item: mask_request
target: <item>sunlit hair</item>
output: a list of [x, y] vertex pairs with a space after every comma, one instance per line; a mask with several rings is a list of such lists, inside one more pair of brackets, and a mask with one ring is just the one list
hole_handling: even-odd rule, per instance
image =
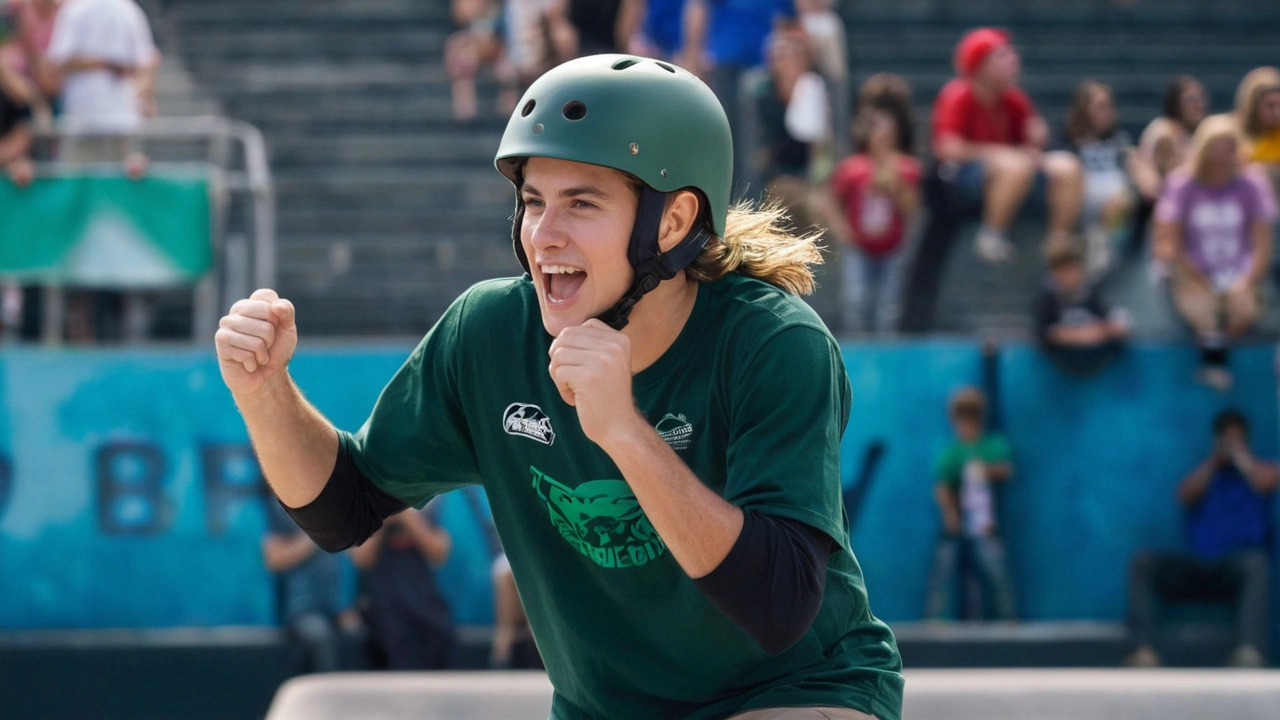
[[1255, 69], [1246, 74], [1237, 87], [1235, 107], [1236, 118], [1245, 137], [1252, 140], [1260, 136], [1265, 129], [1261, 125], [1258, 116], [1258, 107], [1262, 98], [1271, 91], [1280, 91], [1280, 70], [1274, 67], [1264, 66]]
[[981, 423], [985, 418], [987, 403], [986, 395], [979, 389], [973, 386], [963, 386], [953, 393], [948, 404], [948, 413], [950, 417], [958, 419], [968, 419]]
[[1203, 121], [1192, 136], [1186, 157], [1186, 171], [1199, 182], [1206, 182], [1208, 149], [1216, 141], [1223, 139], [1231, 141], [1236, 151], [1241, 147], [1242, 138], [1238, 124], [1234, 115], [1225, 113], [1211, 116]]
[[1065, 127], [1065, 135], [1068, 139], [1077, 144], [1088, 136], [1094, 136], [1099, 139], [1107, 139], [1115, 130], [1115, 126], [1098, 130], [1090, 126], [1089, 107], [1095, 94], [1100, 92], [1112, 96], [1111, 87], [1101, 82], [1090, 80], [1086, 80], [1077, 85], [1073, 95], [1072, 104], [1067, 113]]
[[816, 285], [812, 267], [823, 263], [820, 231], [798, 232], [792, 227], [786, 208], [775, 200], [769, 200], [758, 206], [748, 201], [741, 201], [729, 209], [723, 238], [714, 236], [685, 272], [698, 281], [714, 281], [734, 272], [766, 282], [793, 294], [806, 295], [812, 292]]

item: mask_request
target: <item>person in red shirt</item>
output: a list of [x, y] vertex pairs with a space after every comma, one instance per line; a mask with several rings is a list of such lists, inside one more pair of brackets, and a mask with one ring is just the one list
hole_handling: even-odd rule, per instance
[[1021, 61], [1006, 32], [991, 28], [982, 28], [969, 32], [957, 45], [954, 63], [958, 76], [942, 88], [935, 102], [932, 144], [942, 175], [954, 185], [963, 201], [982, 204], [982, 223], [976, 238], [976, 252], [989, 262], [1009, 261], [1013, 249], [1007, 238], [1008, 227], [1029, 195], [1044, 193], [1050, 234], [1072, 232], [1078, 220], [1083, 194], [1082, 171], [1078, 159], [1066, 152], [1044, 152], [1049, 130], [1027, 95], [1018, 86]]
[[885, 332], [896, 330], [900, 314], [900, 299], [905, 257], [902, 247], [906, 227], [919, 206], [921, 165], [910, 153], [910, 100], [885, 92], [871, 98], [854, 119], [854, 128], [857, 153], [841, 162], [831, 176], [831, 190], [842, 211], [843, 228], [837, 234], [844, 239], [842, 291], [845, 328], [851, 330]]

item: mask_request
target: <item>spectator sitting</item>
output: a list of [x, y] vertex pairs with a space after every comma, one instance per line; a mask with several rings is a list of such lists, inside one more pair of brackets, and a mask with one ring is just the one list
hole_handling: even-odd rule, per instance
[[627, 51], [636, 55], [674, 61], [682, 48], [682, 32], [685, 0], [624, 0], [619, 20], [619, 33], [626, 42]]
[[1183, 164], [1193, 134], [1206, 116], [1208, 104], [1204, 86], [1194, 77], [1182, 75], [1171, 79], [1165, 90], [1162, 106], [1162, 115], [1154, 120], [1144, 129], [1139, 141], [1139, 155], [1146, 162], [1150, 164], [1162, 181], [1175, 169]]
[[1048, 271], [1035, 304], [1035, 322], [1040, 345], [1052, 361], [1066, 372], [1077, 375], [1087, 375], [1099, 371], [1121, 351], [1129, 333], [1130, 323], [1128, 313], [1121, 308], [1109, 308], [1100, 295], [1096, 286], [1088, 282], [1083, 254], [1074, 238], [1063, 236], [1051, 241], [1046, 249]]
[[1240, 158], [1240, 139], [1234, 118], [1222, 114], [1203, 121], [1194, 135], [1185, 166], [1171, 174], [1156, 210], [1155, 257], [1169, 269], [1172, 299], [1178, 311], [1195, 332], [1202, 352], [1201, 380], [1223, 392], [1233, 383], [1228, 367], [1227, 340], [1243, 335], [1257, 321], [1263, 310], [1261, 285], [1271, 261], [1276, 204], [1268, 185], [1260, 178], [1244, 172]]
[[1138, 250], [1143, 246], [1154, 208], [1162, 193], [1168, 174], [1183, 163], [1192, 135], [1206, 116], [1207, 100], [1205, 91], [1201, 83], [1193, 77], [1182, 75], [1171, 78], [1164, 91], [1161, 116], [1151, 121], [1141, 134], [1133, 165], [1135, 185], [1140, 198], [1134, 215], [1133, 248]]
[[1280, 70], [1273, 67], [1260, 67], [1250, 72], [1242, 79], [1237, 92], [1235, 113], [1245, 141], [1245, 159], [1249, 162], [1258, 163], [1266, 170], [1275, 193], [1280, 194]]
[[387, 519], [383, 527], [362, 545], [352, 550], [352, 560], [363, 573], [363, 585], [369, 604], [369, 621], [375, 641], [385, 653], [388, 670], [445, 669], [452, 665], [456, 641], [455, 630], [450, 610], [438, 585], [434, 569], [446, 560], [452, 549], [450, 534], [425, 516], [436, 506], [429, 504], [427, 512], [409, 508]]
[[344, 635], [357, 635], [360, 625], [357, 615], [346, 607], [341, 578], [342, 556], [322, 552], [272, 498], [265, 502], [269, 529], [263, 540], [261, 549], [265, 566], [280, 578], [277, 586], [282, 594], [278, 599], [282, 623], [291, 639], [303, 651], [305, 672], [334, 672], [343, 669], [343, 653]]
[[1247, 418], [1235, 410], [1224, 410], [1213, 422], [1214, 444], [1211, 454], [1178, 485], [1177, 500], [1186, 511], [1186, 550], [1182, 552], [1138, 552], [1130, 568], [1129, 621], [1137, 647], [1125, 660], [1131, 666], [1158, 666], [1161, 661], [1152, 644], [1157, 624], [1156, 612], [1159, 601], [1200, 600], [1234, 600], [1237, 604], [1238, 642], [1227, 663], [1233, 667], [1265, 667], [1270, 626], [1268, 621], [1271, 512], [1271, 497], [1280, 482], [1280, 471], [1274, 463], [1254, 457], [1249, 447]]
[[976, 250], [983, 259], [995, 263], [1010, 260], [1013, 250], [1007, 236], [1016, 213], [1029, 195], [1037, 195], [1045, 188], [1050, 234], [1072, 232], [1078, 220], [1083, 190], [1080, 163], [1071, 153], [1042, 151], [1049, 139], [1047, 126], [1026, 94], [1019, 88], [1020, 60], [1007, 32], [985, 27], [967, 34], [956, 47], [955, 70], [959, 74], [939, 92], [934, 109], [933, 151], [963, 205], [982, 203], [982, 224], [976, 236]]
[[1064, 135], [1069, 149], [1079, 156], [1084, 174], [1083, 224], [1087, 243], [1086, 261], [1091, 276], [1097, 276], [1110, 267], [1114, 244], [1131, 228], [1131, 216], [1135, 203], [1131, 173], [1136, 170], [1132, 142], [1128, 134], [1119, 128], [1111, 88], [1097, 81], [1085, 81], [1076, 87], [1072, 106], [1067, 115]]
[[966, 387], [955, 393], [950, 402], [949, 414], [956, 439], [937, 460], [935, 494], [943, 519], [943, 535], [939, 541], [929, 581], [925, 617], [932, 620], [944, 619], [954, 591], [962, 551], [967, 550], [970, 562], [989, 594], [986, 599], [999, 619], [1012, 621], [1015, 617], [1012, 582], [1009, 576], [1004, 545], [999, 535], [996, 485], [1008, 482], [1014, 474], [1009, 443], [1000, 434], [985, 431], [986, 397], [978, 388]]
[[495, 624], [489, 665], [494, 669], [541, 669], [543, 665], [528, 624], [528, 620], [519, 596], [509, 561], [504, 552], [495, 559], [491, 572], [494, 590]]
[[453, 0], [452, 8], [453, 20], [460, 29], [450, 35], [445, 44], [445, 64], [451, 79], [451, 96], [454, 119], [461, 121], [473, 120], [478, 112], [475, 78], [482, 64], [497, 64], [505, 62], [499, 27], [502, 11], [501, 3], [496, 0]]
[[910, 153], [910, 104], [890, 92], [871, 99], [854, 120], [856, 153], [837, 166], [831, 180], [831, 190], [842, 211], [840, 230], [835, 233], [845, 240], [843, 254], [843, 293], [846, 330], [890, 332], [897, 328], [900, 312], [901, 285], [906, 254], [903, 247], [906, 230], [919, 205], [920, 164]]
[[813, 158], [830, 139], [829, 101], [824, 81], [810, 67], [808, 51], [801, 37], [785, 34], [774, 35], [769, 46], [769, 76], [760, 85], [755, 99], [763, 143], [760, 153], [767, 192], [790, 210], [797, 227], [806, 227], [814, 224], [810, 196], [810, 169]]

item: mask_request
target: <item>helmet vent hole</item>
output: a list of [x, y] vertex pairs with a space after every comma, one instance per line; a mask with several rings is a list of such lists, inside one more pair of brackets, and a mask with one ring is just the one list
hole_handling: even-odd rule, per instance
[[671, 73], [676, 73], [675, 68], [669, 64], [662, 62], [655, 62], [659, 67]]
[[565, 118], [571, 121], [581, 120], [587, 113], [587, 109], [584, 103], [580, 101], [571, 101], [562, 108], [562, 113]]
[[521, 116], [526, 117], [530, 115], [536, 106], [536, 99], [529, 99], [523, 107], [521, 111]]
[[611, 66], [613, 70], [623, 70], [636, 64], [640, 61], [635, 58], [626, 58], [617, 61]]

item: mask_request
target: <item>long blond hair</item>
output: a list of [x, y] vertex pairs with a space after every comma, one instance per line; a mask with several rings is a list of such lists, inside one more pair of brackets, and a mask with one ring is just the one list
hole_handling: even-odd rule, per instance
[[1186, 155], [1185, 170], [1200, 183], [1205, 180], [1207, 150], [1212, 143], [1221, 139], [1230, 139], [1235, 145], [1238, 155], [1244, 141], [1235, 115], [1224, 113], [1208, 117], [1199, 126], [1192, 137]]
[[1257, 139], [1262, 132], [1257, 116], [1257, 107], [1262, 97], [1270, 91], [1280, 90], [1280, 70], [1274, 67], [1265, 66], [1253, 69], [1243, 77], [1237, 88], [1235, 107], [1236, 118], [1245, 138], [1252, 141]]
[[793, 294], [804, 295], [812, 293], [816, 285], [812, 267], [823, 263], [820, 231], [798, 232], [793, 228], [786, 208], [776, 200], [769, 200], [758, 206], [748, 201], [740, 201], [729, 209], [723, 238], [714, 236], [701, 253], [685, 271], [689, 276], [700, 281], [714, 281], [734, 272], [764, 281]]

